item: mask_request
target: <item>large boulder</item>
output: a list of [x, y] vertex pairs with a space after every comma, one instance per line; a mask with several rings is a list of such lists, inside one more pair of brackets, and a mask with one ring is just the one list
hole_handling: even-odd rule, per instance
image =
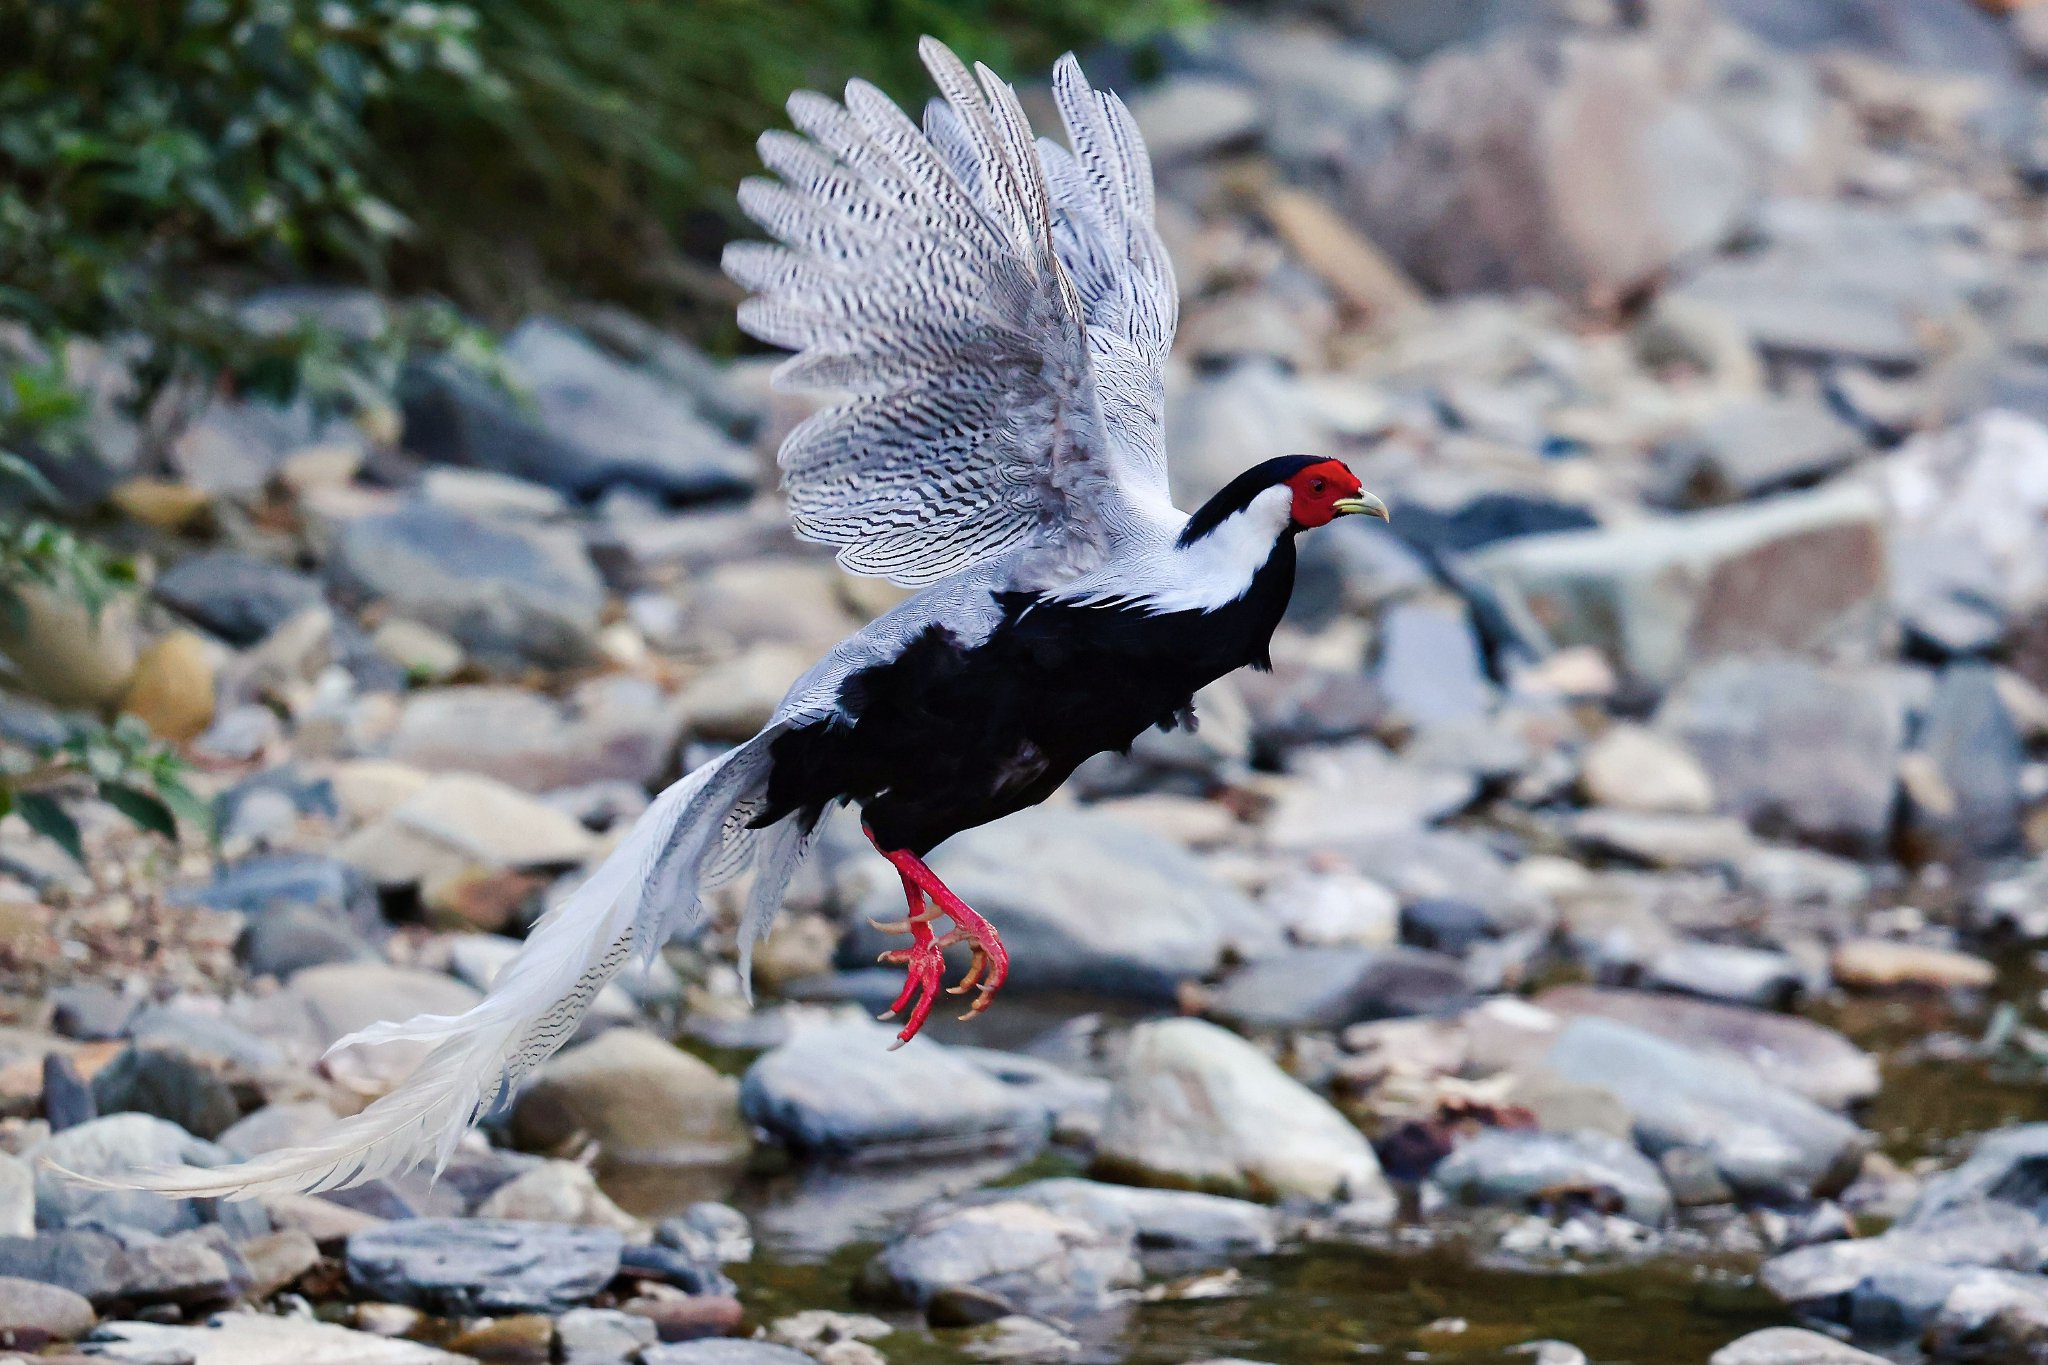
[[1188, 1018], [1141, 1024], [1128, 1037], [1097, 1148], [1098, 1165], [1142, 1183], [1269, 1197], [1303, 1195], [1318, 1199], [1372, 1200], [1388, 1195], [1379, 1164], [1363, 1135], [1335, 1107], [1288, 1075], [1249, 1042], [1217, 1026]]
[[1559, 646], [1590, 645], [1600, 649], [1626, 674], [1657, 687], [1669, 686], [1691, 668], [1723, 657], [1783, 652], [1860, 661], [1879, 657], [1889, 617], [1884, 501], [1865, 486], [1841, 486], [1783, 497], [1768, 502], [1594, 530], [1522, 537], [1494, 545], [1474, 556], [1471, 566], [1530, 637]]

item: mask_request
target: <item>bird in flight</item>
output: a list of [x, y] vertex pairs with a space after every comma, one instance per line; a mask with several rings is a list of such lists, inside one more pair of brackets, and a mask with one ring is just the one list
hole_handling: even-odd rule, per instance
[[449, 1157], [462, 1131], [568, 1039], [597, 992], [637, 954], [654, 953], [710, 890], [753, 871], [740, 926], [741, 978], [827, 808], [857, 804], [868, 839], [901, 877], [907, 946], [883, 955], [907, 975], [888, 1017], [905, 1016], [896, 1046], [915, 1037], [943, 991], [946, 949], [967, 944], [972, 960], [952, 990], [980, 1013], [1003, 985], [1010, 963], [998, 931], [947, 888], [923, 859], [950, 835], [1045, 801], [1088, 756], [1127, 749], [1146, 729], [1191, 724], [1194, 692], [1240, 666], [1262, 667], [1293, 586], [1296, 534], [1349, 514], [1387, 515], [1341, 461], [1297, 454], [1253, 465], [1189, 516], [1170, 501], [1163, 435], [1163, 373], [1179, 310], [1170, 264], [1154, 225], [1151, 168], [1135, 122], [1116, 95], [1091, 88], [1071, 54], [1056, 65], [1051, 86], [1067, 140], [1034, 139], [1012, 87], [927, 37], [919, 50], [940, 92], [916, 123], [870, 83], [851, 81], [842, 102], [801, 91], [787, 105], [797, 132], [764, 133], [759, 152], [774, 176], [743, 183], [740, 204], [774, 241], [730, 245], [723, 266], [749, 293], [738, 320], [755, 337], [793, 352], [776, 379], [838, 396], [788, 435], [779, 455], [796, 535], [836, 547], [843, 567], [922, 589], [841, 643], [796, 683], [761, 732], [669, 787], [579, 890], [542, 919], [482, 1002], [465, 1013], [378, 1024], [335, 1045], [422, 1042], [432, 1048], [410, 1081], [312, 1143], [221, 1169], [146, 1172], [136, 1184], [190, 1197], [324, 1190]]

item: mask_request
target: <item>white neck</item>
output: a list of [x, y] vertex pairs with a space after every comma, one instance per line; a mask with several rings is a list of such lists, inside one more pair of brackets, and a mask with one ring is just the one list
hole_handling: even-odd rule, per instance
[[1111, 562], [1054, 594], [1058, 600], [1084, 605], [1124, 603], [1140, 606], [1151, 614], [1220, 608], [1245, 595], [1259, 569], [1267, 563], [1292, 517], [1293, 491], [1285, 485], [1277, 485], [1256, 495], [1244, 508], [1223, 519], [1205, 535], [1184, 547], [1175, 540], [1164, 546], [1151, 547], [1139, 558]]

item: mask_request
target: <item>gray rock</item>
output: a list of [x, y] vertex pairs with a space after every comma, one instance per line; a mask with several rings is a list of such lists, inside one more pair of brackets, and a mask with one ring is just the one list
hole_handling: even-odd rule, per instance
[[94, 1075], [91, 1086], [97, 1112], [106, 1115], [128, 1112], [154, 1115], [199, 1138], [212, 1140], [240, 1117], [240, 1107], [230, 1084], [212, 1069], [173, 1049], [130, 1046]]
[[120, 1241], [104, 1232], [91, 1230], [46, 1231], [38, 1235], [0, 1237], [0, 1276], [58, 1286], [95, 1304], [108, 1304], [119, 1298], [122, 1287], [117, 1265], [124, 1253]]
[[529, 691], [507, 687], [445, 687], [409, 696], [389, 741], [389, 757], [429, 772], [456, 771], [479, 773], [534, 793], [604, 781], [622, 781], [640, 786], [655, 784], [673, 763], [683, 717], [671, 700], [649, 682], [628, 676], [598, 679], [574, 689], [565, 706]]
[[[1246, 896], [1217, 879], [1192, 854], [1158, 835], [1099, 815], [1039, 807], [958, 835], [933, 854], [930, 866], [958, 894], [999, 928], [1012, 956], [1011, 990], [1074, 989], [1169, 1001], [1182, 981], [1211, 973], [1230, 954], [1252, 957], [1278, 946], [1279, 933]], [[904, 913], [901, 891], [893, 885], [877, 888], [860, 906], [860, 915], [897, 920]], [[843, 960], [871, 962], [878, 949], [897, 945], [863, 926], [842, 943]]]
[[31, 1237], [35, 1231], [35, 1175], [26, 1163], [11, 1155], [0, 1155], [0, 1237]]
[[271, 976], [283, 979], [308, 968], [341, 963], [381, 961], [381, 955], [375, 946], [353, 929], [304, 906], [283, 906], [251, 922], [236, 943], [236, 956], [252, 977]]
[[1779, 1327], [1755, 1331], [1716, 1351], [1710, 1359], [1709, 1365], [1884, 1365], [1885, 1358], [1860, 1350], [1834, 1338], [1804, 1329]]
[[214, 551], [182, 560], [160, 576], [152, 587], [157, 599], [214, 634], [240, 647], [254, 644], [298, 612], [321, 603], [323, 596], [319, 580], [267, 560], [236, 551]]
[[51, 1342], [76, 1340], [92, 1329], [98, 1318], [91, 1304], [86, 1298], [62, 1286], [0, 1275], [0, 1346], [32, 1351]]
[[1206, 155], [1254, 139], [1263, 125], [1264, 112], [1256, 92], [1237, 82], [1199, 74], [1180, 74], [1149, 87], [1131, 101], [1131, 111], [1157, 165], [1165, 166]]
[[1783, 831], [1859, 854], [1882, 848], [1890, 828], [1898, 758], [1905, 732], [1899, 691], [1890, 675], [1869, 671], [1829, 670], [1791, 658], [1725, 660], [1697, 672], [1667, 701], [1658, 722], [1689, 744], [1712, 776], [1720, 806], [1765, 833]]
[[2004, 1271], [1980, 1271], [1966, 1275], [1950, 1289], [1925, 1334], [1929, 1355], [1936, 1359], [2038, 1360], [2048, 1346], [2048, 1283], [2039, 1274]]
[[310, 446], [332, 444], [362, 450], [368, 443], [363, 431], [344, 415], [321, 411], [305, 397], [286, 406], [260, 401], [239, 401], [222, 397], [214, 399], [194, 418], [181, 427], [167, 450], [169, 461], [184, 483], [216, 495], [257, 493], [276, 474], [287, 457]]
[[1110, 1172], [1131, 1174], [1144, 1182], [1277, 1197], [1296, 1193], [1317, 1199], [1381, 1199], [1389, 1194], [1377, 1160], [1362, 1134], [1329, 1103], [1280, 1070], [1267, 1056], [1232, 1033], [1195, 1019], [1174, 1019], [1141, 1024], [1128, 1036], [1097, 1149], [1097, 1163]]
[[2048, 1225], [2048, 1124], [2035, 1123], [1986, 1134], [1977, 1143], [1970, 1157], [1956, 1168], [1931, 1177], [1899, 1225], [1912, 1229], [1952, 1210], [1969, 1208], [1989, 1199], [2025, 1210]]
[[2038, 1266], [2044, 1227], [2036, 1217], [2011, 1206], [1984, 1201], [1968, 1205], [1957, 1205], [1875, 1236], [1804, 1246], [1766, 1261], [1759, 1274], [1760, 1284], [1782, 1302], [1838, 1320], [1857, 1311], [1856, 1298], [1864, 1298], [1863, 1312], [1882, 1312], [1910, 1334], [1938, 1308], [1958, 1270], [1972, 1268], [2033, 1270]]
[[1673, 1199], [1658, 1169], [1629, 1144], [1606, 1133], [1588, 1131], [1561, 1133], [1489, 1128], [1461, 1143], [1431, 1171], [1430, 1182], [1451, 1199], [1464, 1203], [1529, 1209], [1573, 1195], [1600, 1203], [1611, 1200], [1630, 1217], [1647, 1224], [1660, 1224], [1672, 1209]]
[[1733, 318], [1763, 350], [1781, 355], [1854, 359], [1885, 367], [1919, 364], [1926, 356], [1925, 323], [1955, 318], [1966, 310], [1968, 293], [1983, 273], [1957, 264], [1973, 259], [1968, 242], [1974, 226], [1918, 218], [1910, 207], [1781, 197], [1767, 202], [1756, 217], [1762, 248], [1713, 260], [1692, 273], [1674, 292], [1686, 304], [1717, 308]]
[[745, 1160], [751, 1140], [739, 1112], [739, 1086], [698, 1058], [649, 1033], [629, 1028], [614, 1028], [547, 1061], [520, 1095], [512, 1115], [513, 1132], [521, 1145], [533, 1150], [559, 1150], [594, 1140], [609, 1160], [623, 1164], [665, 1167], [716, 1166]]
[[285, 1066], [288, 1052], [277, 1041], [254, 1032], [231, 1020], [175, 1001], [161, 1005], [145, 1005], [136, 1015], [126, 1032], [135, 1046], [160, 1046], [231, 1069], [260, 1074]]
[[1865, 487], [1843, 486], [1784, 496], [1765, 503], [1641, 521], [1624, 527], [1521, 537], [1489, 547], [1472, 558], [1472, 569], [1495, 593], [1527, 639], [1598, 647], [1625, 673], [1655, 686], [1667, 686], [1701, 663], [1732, 656], [1787, 652], [1860, 661], [1879, 656], [1890, 611], [1883, 501]]
[[1778, 397], [1737, 404], [1717, 413], [1694, 432], [1666, 444], [1656, 453], [1662, 479], [1666, 481], [1662, 499], [1670, 504], [1694, 506], [1737, 501], [1826, 475], [1852, 462], [1864, 447], [1861, 434], [1818, 401]]
[[1301, 749], [1289, 757], [1288, 771], [1296, 780], [1283, 787], [1265, 823], [1264, 836], [1269, 847], [1291, 852], [1321, 852], [1355, 856], [1359, 845], [1379, 838], [1417, 834], [1426, 826], [1466, 808], [1478, 794], [1478, 782], [1471, 773], [1424, 766], [1393, 755], [1376, 743], [1363, 742], [1328, 748]]
[[2011, 412], [1993, 411], [1947, 431], [1920, 436], [1903, 446], [1880, 466], [1880, 477], [1892, 509], [1892, 530], [1900, 569], [1896, 590], [1899, 612], [1916, 633], [1939, 640], [1946, 636], [1942, 621], [1955, 611], [1988, 615], [1994, 642], [2009, 623], [2048, 602], [2048, 427]]
[[788, 1347], [757, 1341], [707, 1339], [688, 1342], [653, 1346], [642, 1352], [639, 1358], [641, 1365], [814, 1365], [813, 1357]]
[[1801, 1198], [1828, 1193], [1848, 1182], [1867, 1145], [1855, 1124], [1769, 1082], [1741, 1061], [1693, 1052], [1638, 1029], [1596, 1017], [1569, 1021], [1545, 1056], [1547, 1066], [1566, 1080], [1605, 1088], [1630, 1109], [1637, 1143], [1654, 1156], [1677, 1146], [1709, 1152], [1726, 1181], [1738, 1192], [1768, 1198]]
[[248, 1293], [254, 1282], [250, 1267], [220, 1226], [189, 1230], [169, 1237], [132, 1239], [114, 1259], [110, 1272], [117, 1300], [192, 1305], [222, 1304]]
[[639, 1359], [640, 1350], [656, 1345], [656, 1325], [649, 1318], [613, 1309], [576, 1308], [563, 1315], [554, 1323], [558, 1365], [622, 1365], [630, 1360]]
[[1495, 938], [1533, 929], [1547, 929], [1556, 916], [1546, 897], [1517, 880], [1510, 865], [1486, 841], [1463, 831], [1429, 830], [1388, 833], [1369, 837], [1342, 850], [1361, 869], [1397, 894], [1404, 911], [1428, 901], [1454, 901], [1479, 909]]
[[1131, 1225], [1107, 1226], [1036, 1201], [1012, 1198], [924, 1212], [876, 1257], [876, 1271], [906, 1300], [924, 1309], [941, 1295], [966, 1291], [992, 1297], [1014, 1311], [1065, 1316], [1098, 1311], [1111, 1305], [1117, 1292], [1142, 1280]]
[[403, 390], [408, 448], [430, 459], [506, 473], [587, 499], [615, 486], [631, 488], [666, 499], [685, 502], [744, 495], [751, 490], [757, 471], [751, 455], [699, 415], [689, 397], [652, 372], [617, 362], [570, 329], [544, 319], [530, 320], [514, 331], [504, 345], [503, 356], [534, 399], [534, 418], [473, 376], [443, 361], [411, 369]]
[[356, 869], [338, 859], [313, 854], [283, 853], [249, 858], [220, 869], [211, 882], [171, 889], [166, 898], [177, 904], [195, 904], [257, 917], [284, 907], [301, 907], [323, 918], [341, 921], [355, 934], [378, 942], [389, 933], [371, 883]]
[[1051, 1116], [1027, 1089], [1013, 1088], [929, 1039], [920, 1038], [898, 1052], [889, 1052], [894, 1032], [874, 1023], [858, 1021], [804, 1030], [756, 1061], [747, 1071], [741, 1086], [741, 1107], [747, 1118], [796, 1148], [848, 1156], [880, 1157], [910, 1153], [971, 1152], [1039, 1143], [1046, 1134]]
[[567, 529], [471, 519], [421, 503], [352, 520], [342, 530], [326, 567], [338, 589], [361, 600], [383, 600], [394, 611], [448, 633], [486, 662], [511, 667], [527, 662], [570, 666], [591, 657], [604, 600], [603, 586], [577, 535]]
[[447, 1315], [479, 1313], [563, 1312], [595, 1296], [619, 1271], [622, 1240], [617, 1230], [497, 1220], [415, 1219], [353, 1234], [348, 1240], [346, 1263], [351, 1283], [366, 1296], [420, 1307]]
[[966, 1195], [1012, 1173], [1033, 1156], [1034, 1149], [1026, 1148], [954, 1161], [948, 1160], [853, 1164], [831, 1161], [804, 1164], [771, 1202], [756, 1212], [754, 1224], [761, 1246], [775, 1256], [804, 1260], [820, 1260], [856, 1242], [883, 1243], [921, 1209]]
[[1279, 1217], [1272, 1209], [1249, 1201], [1189, 1191], [1145, 1189], [1074, 1178], [1059, 1178], [1032, 1182], [991, 1194], [991, 1198], [1023, 1200], [1060, 1213], [1070, 1214], [1106, 1230], [1127, 1229], [1141, 1249], [1180, 1252], [1206, 1257], [1268, 1254], [1278, 1245]]
[[1607, 1017], [1696, 1051], [1740, 1061], [1774, 1084], [1830, 1109], [1842, 1109], [1875, 1096], [1881, 1084], [1877, 1062], [1838, 1031], [1797, 1016], [1632, 991], [1567, 986], [1544, 992], [1537, 1003], [1564, 1017]]
[[[1355, 159], [1346, 185], [1350, 205], [1368, 232], [1422, 282], [1448, 292], [1544, 287], [1601, 298], [1617, 297], [1676, 263], [1711, 251], [1733, 231], [1752, 198], [1759, 171], [1752, 154], [1699, 104], [1675, 90], [1655, 45], [1645, 39], [1508, 35], [1481, 47], [1446, 50], [1419, 72], [1402, 113], [1401, 130], [1385, 157]], [[1629, 213], [1588, 213], [1588, 203], [1628, 203]]]
[[1810, 975], [1793, 956], [1780, 951], [1683, 939], [1657, 953], [1648, 964], [1646, 985], [1740, 1005], [1749, 1005], [1769, 1009], [1787, 1009], [1806, 993]]
[[99, 1041], [121, 1037], [140, 1004], [139, 999], [102, 982], [86, 981], [57, 987], [48, 993], [52, 1027], [63, 1036], [83, 1041]]
[[1998, 76], [2013, 70], [2012, 46], [1997, 21], [1963, 0], [1825, 0], [1789, 7], [1766, 0], [1721, 0], [1717, 9], [1777, 47], [1806, 52], [1846, 48], [1913, 70]]
[[1942, 671], [1919, 736], [1919, 748], [1931, 762], [1942, 789], [1931, 810], [1923, 800], [1917, 811], [1939, 851], [1960, 859], [1988, 859], [2018, 851], [2022, 843], [2023, 771], [2027, 754], [2022, 735], [1999, 693], [1994, 671], [1987, 664], [1956, 664]]
[[1384, 948], [1329, 946], [1290, 949], [1262, 958], [1231, 975], [1209, 998], [1209, 1011], [1218, 1017], [1250, 1028], [1303, 1028], [1334, 1029], [1365, 1020], [1445, 1012], [1461, 1007], [1471, 995], [1461, 963], [1446, 954], [1405, 947]]
[[167, 1121], [141, 1112], [104, 1116], [54, 1134], [26, 1154], [36, 1168], [37, 1226], [43, 1228], [117, 1226], [164, 1235], [196, 1227], [218, 1215], [245, 1216], [249, 1206], [169, 1199], [143, 1191], [82, 1185], [68, 1180], [53, 1167], [85, 1176], [116, 1179], [140, 1169], [184, 1164], [211, 1167], [226, 1163], [228, 1155], [213, 1144], [194, 1137]]
[[1486, 677], [1478, 639], [1462, 603], [1454, 605], [1423, 601], [1405, 601], [1394, 604], [1379, 618], [1379, 659], [1375, 677], [1381, 695], [1396, 716], [1413, 725], [1426, 728], [1483, 716], [1491, 704], [1494, 690]]
[[1256, 83], [1269, 113], [1263, 139], [1266, 149], [1282, 162], [1307, 170], [1337, 165], [1396, 108], [1406, 88], [1406, 71], [1385, 50], [1365, 44], [1345, 42], [1317, 27], [1263, 22], [1234, 25], [1220, 23], [1215, 26], [1235, 63]]
[[263, 1365], [288, 1361], [313, 1365], [469, 1365], [473, 1357], [460, 1356], [414, 1341], [376, 1335], [302, 1317], [278, 1316], [249, 1312], [216, 1313], [199, 1327], [127, 1321], [107, 1323], [95, 1335], [93, 1350], [97, 1357], [140, 1365], [169, 1365], [173, 1362], [188, 1362], [192, 1365]]

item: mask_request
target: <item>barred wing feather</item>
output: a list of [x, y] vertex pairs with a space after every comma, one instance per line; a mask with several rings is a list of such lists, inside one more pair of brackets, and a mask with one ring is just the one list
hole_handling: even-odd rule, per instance
[[725, 269], [752, 293], [739, 318], [754, 336], [797, 352], [777, 373], [780, 384], [833, 389], [845, 397], [796, 428], [780, 451], [793, 520], [802, 537], [836, 545], [846, 567], [909, 584], [930, 583], [1011, 550], [1029, 551], [1037, 571], [1057, 578], [1094, 568], [1128, 534], [1172, 520], [1161, 436], [1161, 371], [1177, 315], [1172, 275], [1153, 225], [1150, 171], [1134, 122], [1116, 97], [1091, 89], [1070, 55], [1055, 70], [1055, 93], [1073, 150], [1034, 140], [1013, 90], [981, 66], [973, 76], [945, 46], [927, 38], [919, 49], [941, 92], [918, 126], [871, 84], [850, 82], [843, 104], [805, 92], [789, 101], [796, 134], [765, 134], [760, 154], [779, 180], [752, 179], [741, 188], [741, 205], [780, 245], [741, 242], [727, 249]]

